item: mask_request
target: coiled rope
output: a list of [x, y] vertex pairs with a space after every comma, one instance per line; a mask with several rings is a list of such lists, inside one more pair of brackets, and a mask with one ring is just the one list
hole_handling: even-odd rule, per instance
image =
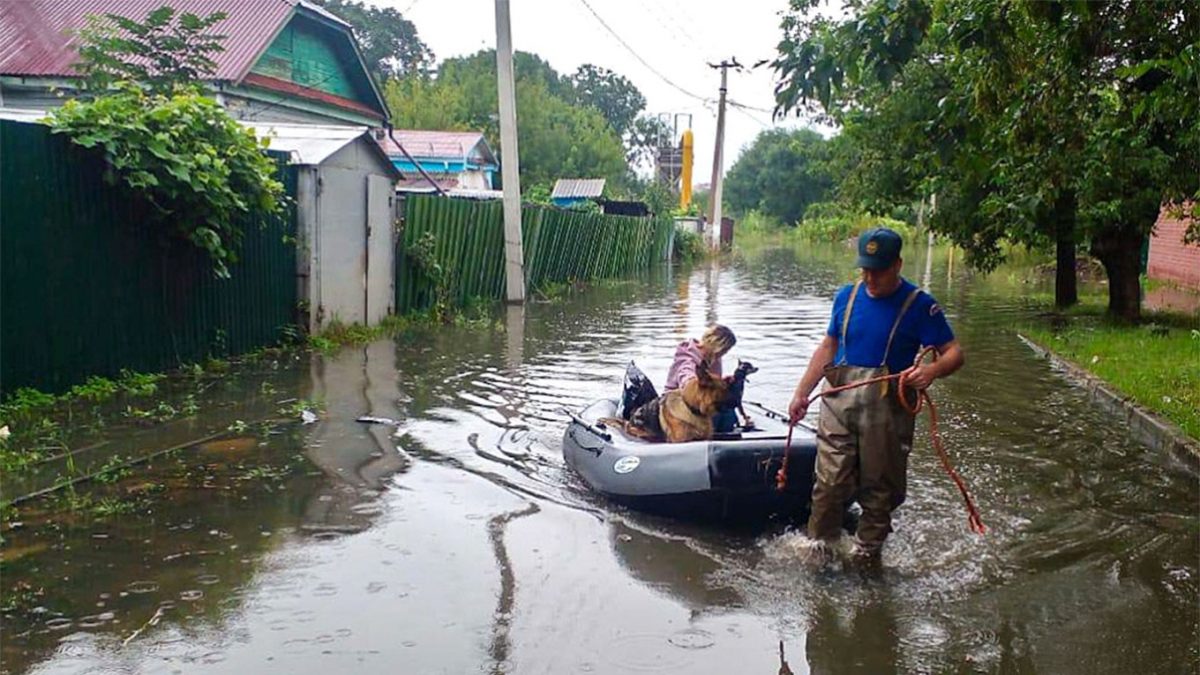
[[[941, 442], [938, 423], [938, 414], [936, 406], [926, 390], [916, 390], [915, 402], [911, 404], [905, 390], [915, 390], [915, 388], [907, 384], [908, 370], [900, 373], [885, 375], [826, 389], [813, 397], [813, 401], [825, 396], [848, 390], [894, 379], [898, 380], [898, 397], [903, 408], [915, 417], [927, 404], [930, 415], [930, 433], [932, 444], [944, 469], [954, 482], [962, 496], [968, 512], [968, 520], [971, 531], [977, 534], [983, 534], [986, 530], [976, 506], [964, 482], [953, 466]], [[781, 492], [786, 488], [788, 464], [792, 435], [795, 425], [790, 419], [782, 464], [776, 475], [776, 489]], [[937, 361], [938, 352], [932, 347], [927, 347], [920, 351], [914, 361], [914, 365], [920, 364], [928, 355], [932, 355], [932, 360]]]

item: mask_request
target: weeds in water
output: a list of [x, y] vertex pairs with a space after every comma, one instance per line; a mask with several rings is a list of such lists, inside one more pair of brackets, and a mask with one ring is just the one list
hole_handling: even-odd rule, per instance
[[36, 587], [24, 580], [18, 580], [4, 592], [3, 600], [0, 604], [0, 612], [7, 613], [30, 610], [40, 605], [45, 592], [43, 587]]
[[162, 423], [178, 417], [181, 411], [165, 401], [161, 401], [158, 405], [151, 409], [145, 410], [128, 405], [122, 415], [128, 418], [137, 421], [155, 423]]
[[128, 460], [118, 455], [114, 455], [104, 464], [94, 478], [98, 483], [110, 484], [118, 481], [131, 475], [133, 470], [127, 466]]

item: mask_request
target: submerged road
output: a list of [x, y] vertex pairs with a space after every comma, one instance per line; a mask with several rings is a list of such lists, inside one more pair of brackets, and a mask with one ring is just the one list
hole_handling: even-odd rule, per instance
[[[959, 494], [939, 466], [919, 425], [908, 494], [877, 575], [837, 569], [813, 573], [798, 562], [796, 536], [775, 526], [747, 531], [663, 520], [626, 511], [593, 497], [563, 465], [559, 441], [567, 419], [558, 410], [616, 393], [625, 364], [633, 359], [661, 383], [675, 343], [718, 320], [740, 337], [733, 354], [758, 364], [746, 397], [783, 407], [809, 355], [823, 336], [833, 293], [852, 273], [848, 252], [775, 250], [742, 254], [722, 264], [588, 291], [567, 301], [530, 306], [499, 317], [502, 328], [449, 327], [234, 373], [220, 395], [243, 402], [261, 395], [322, 400], [325, 413], [317, 424], [261, 425], [151, 463], [113, 488], [129, 495], [138, 485], [162, 486], [137, 512], [102, 517], [57, 515], [36, 501], [21, 510], [22, 527], [5, 533], [0, 668], [5, 673], [377, 672], [400, 673], [765, 673], [844, 672], [1180, 673], [1200, 670], [1198, 478], [1170, 458], [1147, 451], [1019, 343], [1014, 330], [1027, 311], [1001, 273], [976, 279], [933, 258], [929, 281], [968, 352], [967, 369], [934, 387], [946, 445], [974, 495], [990, 531], [983, 538], [969, 533]], [[392, 419], [395, 425], [355, 423], [361, 414]]]

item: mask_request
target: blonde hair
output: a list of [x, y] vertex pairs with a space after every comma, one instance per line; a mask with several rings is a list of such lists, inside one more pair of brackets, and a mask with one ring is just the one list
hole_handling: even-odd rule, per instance
[[701, 346], [712, 356], [720, 355], [728, 352], [736, 343], [736, 338], [734, 334], [728, 327], [718, 324], [712, 324], [705, 332], [700, 341]]

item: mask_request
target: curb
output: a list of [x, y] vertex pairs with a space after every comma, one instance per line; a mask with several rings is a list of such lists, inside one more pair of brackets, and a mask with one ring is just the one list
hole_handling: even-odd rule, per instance
[[1057, 369], [1063, 372], [1072, 383], [1085, 388], [1094, 400], [1107, 410], [1122, 417], [1133, 436], [1150, 448], [1157, 451], [1165, 451], [1194, 469], [1200, 469], [1200, 442], [1184, 433], [1179, 427], [1138, 405], [1129, 398], [1112, 388], [1103, 380], [1018, 332], [1016, 336], [1038, 356], [1047, 360]]

